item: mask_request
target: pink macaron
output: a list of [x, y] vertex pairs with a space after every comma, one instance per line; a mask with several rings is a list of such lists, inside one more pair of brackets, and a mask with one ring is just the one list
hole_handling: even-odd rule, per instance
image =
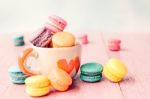
[[47, 22], [45, 24], [46, 29], [50, 30], [53, 34], [58, 33], [56, 32], [60, 32], [63, 31], [57, 28], [57, 27], [52, 25]]
[[117, 39], [112, 39], [108, 41], [108, 46], [109, 50], [114, 51], [119, 51], [120, 50], [120, 46], [121, 40]]
[[120, 49], [120, 45], [114, 44], [109, 44], [108, 46], [109, 50], [114, 51], [119, 51]]
[[107, 42], [111, 43], [120, 44], [121, 42], [121, 40], [119, 39], [113, 39], [115, 38], [111, 39]]
[[79, 39], [80, 43], [83, 44], [87, 44], [89, 42], [88, 39], [88, 35], [84, 33], [85, 34], [80, 34]]
[[62, 18], [58, 16], [54, 15], [53, 16], [49, 16], [48, 20], [45, 25], [45, 27], [49, 29], [55, 33], [58, 32], [63, 31], [67, 25], [67, 22]]

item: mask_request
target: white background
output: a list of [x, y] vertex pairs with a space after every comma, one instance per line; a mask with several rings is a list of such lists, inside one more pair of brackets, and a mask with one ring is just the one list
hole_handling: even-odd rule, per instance
[[18, 32], [31, 33], [44, 24], [47, 19], [48, 15], [58, 15], [62, 17], [67, 20], [68, 24], [66, 31], [75, 32], [84, 32], [88, 33], [97, 32], [103, 32], [124, 33], [130, 32], [139, 33], [150, 32], [150, 0], [0, 0], [0, 33], [14, 33]]

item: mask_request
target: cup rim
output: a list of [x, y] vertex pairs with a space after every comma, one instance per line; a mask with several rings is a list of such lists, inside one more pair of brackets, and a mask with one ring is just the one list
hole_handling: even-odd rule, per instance
[[78, 47], [81, 47], [81, 44], [78, 43], [76, 44], [75, 45], [70, 47], [66, 47], [54, 48], [47, 48], [34, 46], [32, 43], [32, 47], [34, 48], [43, 49], [52, 49], [50, 50], [54, 49], [52, 50], [57, 50], [70, 49]]

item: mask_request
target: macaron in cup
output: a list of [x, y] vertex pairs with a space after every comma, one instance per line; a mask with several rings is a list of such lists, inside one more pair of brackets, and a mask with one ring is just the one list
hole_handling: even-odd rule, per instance
[[75, 45], [75, 37], [72, 33], [66, 32], [59, 32], [53, 36], [52, 39], [53, 46], [54, 48], [67, 47], [71, 47]]
[[49, 16], [48, 20], [45, 24], [45, 27], [53, 32], [54, 35], [55, 33], [63, 31], [67, 25], [67, 22], [62, 18], [58, 16], [54, 15], [53, 16]]

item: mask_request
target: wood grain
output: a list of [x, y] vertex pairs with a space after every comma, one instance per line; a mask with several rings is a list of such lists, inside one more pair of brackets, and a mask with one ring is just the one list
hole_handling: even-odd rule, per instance
[[[12, 37], [14, 36], [10, 34], [1, 34], [0, 37], [0, 46], [1, 44], [0, 51], [0, 68], [1, 66], [0, 73], [0, 91], [1, 99], [28, 99], [32, 98], [51, 99], [85, 99], [133, 99], [149, 99], [150, 85], [149, 86], [150, 80], [150, 74], [149, 70], [150, 60], [149, 62], [150, 53], [149, 55], [150, 49], [150, 38], [149, 40], [150, 35], [146, 34], [141, 35], [135, 34], [114, 34], [96, 33], [93, 33], [89, 34], [89, 40], [90, 40], [89, 44], [85, 45], [82, 46], [82, 64], [89, 62], [96, 62], [100, 63], [104, 65], [108, 60], [111, 57], [116, 57], [121, 59], [126, 63], [129, 72], [126, 78], [122, 82], [118, 83], [113, 83], [104, 78], [100, 82], [96, 83], [88, 83], [82, 82], [79, 78], [79, 72], [76, 79], [73, 84], [67, 92], [52, 92], [45, 96], [41, 97], [32, 97], [28, 96], [25, 92], [25, 86], [23, 85], [18, 85], [12, 84], [9, 80], [8, 70], [9, 66], [16, 65], [17, 65], [17, 58], [18, 56], [24, 48], [25, 46], [23, 47], [17, 47], [13, 46]], [[107, 41], [111, 38], [120, 38], [122, 41], [122, 50], [118, 52], [113, 52], [108, 50], [107, 45]], [[24, 37], [29, 38], [29, 34], [26, 34]], [[27, 46], [28, 44], [25, 45]]]
[[150, 95], [149, 94], [150, 90], [150, 86], [149, 84], [150, 79], [149, 74], [150, 76], [149, 68], [150, 60], [149, 62], [150, 53], [149, 55], [150, 50], [150, 46], [148, 46], [150, 41], [149, 36], [150, 38], [150, 35], [148, 34], [115, 34], [102, 34], [104, 35], [105, 43], [108, 39], [113, 38], [118, 38], [122, 40], [122, 50], [118, 52], [116, 52], [106, 51], [109, 53], [109, 57], [116, 57], [122, 59], [126, 64], [128, 68], [128, 72], [129, 72], [127, 76], [123, 81], [119, 83], [120, 89], [122, 93], [124, 99], [149, 99]]

